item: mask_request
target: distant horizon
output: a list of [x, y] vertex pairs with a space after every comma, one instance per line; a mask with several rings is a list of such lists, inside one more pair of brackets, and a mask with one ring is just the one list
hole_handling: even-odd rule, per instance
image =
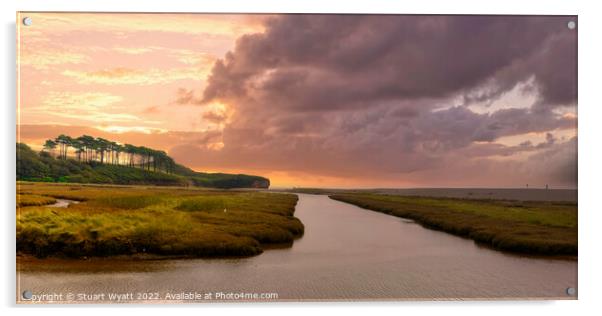
[[245, 14], [155, 14], [23, 12], [34, 21], [29, 27], [18, 23], [18, 61], [19, 79], [17, 141], [41, 146], [45, 139], [62, 135], [90, 135], [165, 151], [179, 163], [196, 171], [252, 174], [269, 178], [274, 187], [355, 188], [521, 188], [518, 184], [537, 183], [537, 187], [577, 189], [577, 30], [567, 28], [568, 21], [578, 21], [576, 16], [512, 16]]
[[436, 186], [414, 187], [346, 187], [295, 187], [279, 186], [275, 187], [271, 186], [270, 189], [322, 189], [329, 190], [327, 189], [336, 190], [397, 190], [412, 190], [435, 189], [446, 189], [485, 190], [518, 190], [523, 189], [528, 190], [532, 189], [547, 190], [578, 190], [577, 186], [573, 188], [569, 187], [551, 187], [546, 188], [545, 185], [542, 187], [537, 186], [533, 187], [489, 187], [441, 187]]
[[[522, 186], [481, 186], [477, 185], [469, 186], [441, 186], [424, 184], [424, 186], [411, 186], [403, 187], [399, 186], [397, 187], [392, 186], [388, 187], [370, 186], [363, 187], [359, 186], [338, 187], [334, 186], [307, 186], [291, 184], [279, 184], [275, 186], [271, 184], [270, 189], [292, 189], [296, 188], [301, 189], [330, 189], [339, 190], [337, 189], [346, 190], [352, 189], [365, 190], [376, 190], [399, 189], [405, 190], [418, 189], [541, 189], [545, 189], [546, 184], [529, 184], [529, 188], [526, 185]], [[43, 139], [36, 142], [22, 142], [36, 150], [43, 150]], [[216, 173], [227, 173], [232, 170], [211, 170], [195, 168], [186, 166], [197, 172]], [[548, 189], [573, 190], [578, 190], [577, 186], [573, 187], [548, 184]], [[242, 171], [238, 173], [250, 173]], [[264, 176], [261, 174], [255, 174], [259, 176]]]

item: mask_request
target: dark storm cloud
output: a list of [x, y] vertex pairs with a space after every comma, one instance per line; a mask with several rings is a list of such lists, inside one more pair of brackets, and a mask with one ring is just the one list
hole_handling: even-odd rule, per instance
[[533, 69], [536, 79], [540, 86], [544, 104], [557, 105], [568, 105], [576, 102], [577, 94], [577, 38], [575, 34], [571, 33], [561, 33], [551, 38], [548, 42], [544, 50], [536, 55]]
[[574, 118], [559, 116], [549, 111], [536, 112], [528, 109], [504, 109], [485, 116], [481, 116], [481, 121], [478, 129], [475, 133], [474, 141], [493, 141], [499, 137], [515, 135], [533, 132], [543, 132], [556, 129], [568, 129], [576, 127], [576, 119]]
[[[573, 105], [577, 102], [577, 37], [575, 32], [560, 29], [547, 35], [546, 40], [541, 43], [539, 48], [532, 53], [515, 60], [509, 65], [499, 70], [485, 84], [486, 90], [479, 95], [480, 90], [473, 92], [473, 96], [467, 95], [467, 100], [470, 101], [471, 96], [476, 102], [494, 98], [513, 87], [518, 83], [532, 77], [535, 82], [527, 88], [536, 90], [540, 96], [539, 107], [551, 107]], [[562, 22], [557, 23], [562, 26]]]
[[[214, 151], [191, 144], [174, 148], [189, 164], [199, 166], [303, 171], [336, 177], [367, 177], [408, 179], [424, 183], [453, 183], [454, 176], [475, 184], [501, 184], [530, 181], [527, 177], [549, 178], [539, 165], [523, 157], [513, 162], [496, 160], [492, 157], [512, 157], [523, 154], [558, 153], [548, 166], [564, 170], [576, 162], [570, 154], [575, 142], [559, 142], [551, 135], [545, 143], [507, 146], [494, 142], [501, 137], [576, 128], [576, 117], [559, 115], [555, 110], [562, 106], [576, 106], [576, 32], [566, 28], [567, 17], [437, 16], [285, 15], [268, 20], [265, 33], [245, 35], [238, 39], [235, 48], [215, 63], [200, 101], [192, 91], [181, 91], [182, 104], [218, 102], [230, 105], [234, 110], [222, 132], [223, 150]], [[506, 108], [477, 113], [468, 108], [475, 103], [491, 104], [519, 85], [525, 95], [535, 96], [535, 104], [508, 104]], [[553, 179], [572, 185], [570, 170]], [[208, 120], [219, 120], [206, 113]]]
[[[543, 187], [549, 183], [552, 188], [565, 187], [575, 187], [577, 183], [577, 139], [573, 138], [568, 141], [552, 146], [544, 146], [545, 148], [536, 152], [523, 161], [513, 159], [501, 160], [482, 157], [474, 157], [470, 160], [466, 159], [460, 160], [454, 155], [448, 157], [444, 164], [441, 164], [436, 168], [405, 175], [405, 179], [410, 179], [419, 183], [426, 183], [431, 185], [438, 184], [442, 186], [464, 186], [468, 184], [490, 186], [523, 186], [527, 183], [531, 185]], [[499, 154], [500, 150], [505, 152], [509, 149], [500, 147], [494, 153]], [[493, 144], [488, 144], [484, 146], [498, 146]], [[515, 146], [510, 149], [520, 150]]]
[[417, 16], [291, 15], [268, 20], [266, 34], [245, 35], [238, 40], [235, 50], [216, 63], [204, 94], [204, 100], [235, 98], [304, 110], [324, 110], [353, 107], [359, 105], [370, 106], [380, 101], [403, 99], [438, 98], [464, 91], [469, 91], [487, 82], [493, 85], [490, 97], [510, 88], [520, 81], [535, 75], [543, 100], [552, 104], [574, 102], [574, 89], [565, 88], [575, 86], [575, 32], [567, 29], [565, 17], [431, 16]]

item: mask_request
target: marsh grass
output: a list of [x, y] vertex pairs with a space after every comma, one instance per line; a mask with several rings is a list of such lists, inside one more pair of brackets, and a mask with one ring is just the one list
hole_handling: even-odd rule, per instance
[[152, 195], [134, 195], [130, 196], [119, 196], [115, 197], [111, 196], [99, 198], [94, 200], [89, 203], [95, 206], [131, 210], [144, 208], [154, 204], [157, 204], [166, 199], [160, 196]]
[[476, 241], [501, 250], [540, 255], [577, 255], [577, 204], [569, 202], [545, 202], [490, 200], [477, 200], [442, 198], [412, 197], [375, 194], [337, 194], [329, 196], [333, 199], [352, 204], [364, 208], [396, 216], [411, 219], [426, 227], [470, 238]]
[[227, 207], [225, 199], [219, 196], [202, 196], [184, 200], [175, 208], [179, 210], [191, 212], [198, 211], [217, 211], [226, 210], [227, 212]]
[[144, 253], [162, 255], [180, 255], [200, 257], [227, 256], [249, 256], [261, 253], [265, 244], [291, 244], [295, 238], [303, 234], [303, 224], [292, 215], [298, 198], [294, 195], [265, 193], [154, 187], [122, 186], [96, 186], [36, 183], [18, 186], [18, 191], [26, 191], [42, 198], [64, 198], [81, 201], [66, 208], [50, 208], [42, 206], [22, 206], [17, 208], [17, 251], [39, 257], [56, 256], [78, 257], [123, 255]]
[[21, 194], [17, 194], [17, 207], [34, 206], [39, 206], [52, 204], [56, 203], [56, 199], [51, 197], [32, 194], [29, 192], [24, 192]]

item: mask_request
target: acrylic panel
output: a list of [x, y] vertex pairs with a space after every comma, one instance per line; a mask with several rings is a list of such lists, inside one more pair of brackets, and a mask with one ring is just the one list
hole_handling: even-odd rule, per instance
[[577, 299], [577, 16], [264, 14], [18, 12], [17, 17], [17, 193], [16, 197], [17, 303], [170, 303], [383, 300], [418, 300]]

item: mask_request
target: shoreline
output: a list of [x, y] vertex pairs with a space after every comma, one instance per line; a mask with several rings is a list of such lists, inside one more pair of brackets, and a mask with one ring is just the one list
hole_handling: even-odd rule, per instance
[[[509, 219], [513, 214], [508, 215], [504, 214], [498, 218], [493, 217], [482, 210], [489, 207], [495, 211], [511, 209], [515, 208], [522, 211], [536, 202], [471, 200], [466, 199], [414, 197], [371, 194], [335, 194], [328, 197], [334, 200], [351, 204], [364, 209], [382, 213], [404, 219], [408, 219], [426, 228], [473, 240], [477, 245], [512, 254], [525, 255], [551, 259], [556, 258], [560, 259], [577, 260], [578, 256], [577, 237], [577, 227], [572, 228], [531, 223], [540, 220]], [[467, 211], [468, 207], [479, 209]], [[510, 203], [501, 207], [501, 203]], [[564, 203], [556, 203], [561, 207]]]
[[33, 254], [17, 252], [16, 257], [17, 263], [27, 263], [58, 262], [100, 262], [107, 261], [130, 262], [138, 262], [143, 261], [147, 262], [154, 261], [183, 260], [204, 259], [208, 260], [233, 259], [243, 259], [258, 256], [269, 250], [286, 249], [292, 247], [295, 241], [303, 237], [303, 234], [294, 238], [293, 242], [287, 243], [264, 244], [260, 244], [261, 249], [260, 253], [248, 255], [239, 255], [235, 254], [231, 255], [206, 256], [188, 255], [184, 254], [180, 255], [176, 254], [171, 255], [167, 254], [166, 255], [151, 253], [146, 253], [142, 252], [129, 254], [120, 254], [105, 256], [93, 256], [73, 257], [65, 256], [59, 253], [43, 257], [37, 257]]

